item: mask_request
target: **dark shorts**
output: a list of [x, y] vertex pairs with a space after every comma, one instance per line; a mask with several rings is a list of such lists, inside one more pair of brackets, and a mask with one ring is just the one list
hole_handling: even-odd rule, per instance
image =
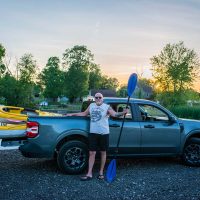
[[109, 146], [109, 134], [105, 134], [103, 135], [101, 134], [89, 133], [89, 151], [107, 151]]

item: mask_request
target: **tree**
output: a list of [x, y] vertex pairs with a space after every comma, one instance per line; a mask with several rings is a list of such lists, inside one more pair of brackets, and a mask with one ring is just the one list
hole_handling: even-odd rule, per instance
[[0, 44], [0, 78], [2, 75], [2, 73], [3, 75], [6, 69], [6, 67], [4, 63], [3, 62], [3, 58], [5, 57], [5, 53], [6, 51], [4, 47], [3, 48], [2, 44]]
[[91, 64], [89, 70], [89, 89], [100, 89], [101, 87], [102, 80], [102, 76], [101, 71], [99, 66], [95, 64]]
[[44, 92], [43, 93], [45, 97], [49, 97], [53, 99], [55, 101], [58, 97], [59, 96], [63, 95], [64, 89], [64, 72], [60, 70], [59, 64], [60, 66], [60, 61], [58, 57], [50, 57], [48, 60], [48, 61], [45, 68], [44, 68], [39, 76], [41, 78], [39, 78], [41, 83], [44, 88]]
[[17, 92], [16, 90], [17, 95], [18, 105], [25, 106], [32, 106], [33, 104], [33, 98], [34, 82], [35, 78], [36, 80], [36, 75], [37, 67], [36, 62], [31, 54], [26, 54], [20, 58], [20, 61], [17, 66], [18, 69], [20, 74], [19, 73], [19, 78], [17, 86]]
[[117, 89], [119, 85], [119, 80], [118, 82], [117, 78], [107, 77], [109, 76], [105, 75], [103, 77], [102, 75], [101, 84], [101, 89], [109, 89], [117, 91], [115, 90]]
[[117, 89], [119, 85], [119, 81], [115, 78], [109, 77], [105, 75], [102, 75], [101, 71], [99, 66], [95, 64], [93, 64], [90, 66], [89, 83], [89, 89], [109, 89], [117, 91], [115, 90]]
[[[134, 99], [135, 98], [150, 99], [152, 99], [154, 97], [154, 93], [152, 80], [146, 78], [142, 78], [142, 76], [140, 76], [138, 77], [137, 86], [133, 94]], [[128, 96], [127, 89], [127, 85], [122, 85], [117, 92], [117, 96], [122, 97], [126, 97]]]
[[18, 95], [16, 91], [17, 91], [17, 85], [18, 85], [17, 81], [13, 76], [8, 73], [6, 73], [0, 80], [0, 97], [6, 98], [5, 99], [5, 103], [8, 105], [16, 105], [18, 104], [17, 99], [17, 95]]
[[70, 49], [66, 49], [64, 55], [63, 53], [63, 58], [65, 62], [64, 64], [68, 66], [68, 70], [66, 76], [66, 92], [68, 97], [71, 102], [75, 100], [77, 97], [81, 98], [88, 93], [89, 83], [89, 66], [92, 64], [93, 60], [93, 55], [90, 50], [88, 50], [86, 46], [79, 46], [77, 45]]
[[143, 98], [147, 99], [151, 99], [154, 98], [154, 89], [152, 80], [146, 78], [142, 78], [141, 75], [138, 79], [138, 83], [137, 84], [138, 88], [135, 93], [138, 98], [145, 99]]
[[124, 97], [124, 98], [128, 96], [127, 87], [127, 85], [124, 85], [120, 86], [120, 87], [117, 92], [117, 96], [120, 97]]
[[36, 73], [37, 69], [36, 61], [33, 59], [33, 55], [31, 54], [26, 54], [22, 56], [19, 63], [18, 64], [18, 68], [20, 75], [19, 74], [19, 79], [21, 82], [28, 83], [33, 83], [36, 77]]
[[164, 91], [168, 91], [179, 92], [179, 93], [184, 90], [188, 88], [186, 87], [191, 86], [191, 85], [193, 81], [197, 76], [197, 69], [198, 71], [200, 65], [198, 56], [197, 55], [194, 51], [189, 49], [185, 47], [183, 42], [179, 42], [178, 44], [168, 44], [166, 45], [158, 56], [154, 56], [150, 59], [151, 61], [153, 73], [153, 77], [155, 78], [157, 84], [159, 84], [160, 88]]

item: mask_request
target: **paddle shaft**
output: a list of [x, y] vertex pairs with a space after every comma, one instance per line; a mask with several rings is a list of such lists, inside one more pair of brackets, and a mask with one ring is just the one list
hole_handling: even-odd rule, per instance
[[[120, 132], [117, 143], [116, 150], [114, 156], [116, 158], [112, 159], [112, 160], [108, 166], [107, 172], [106, 175], [108, 182], [111, 183], [114, 179], [116, 175], [116, 160], [118, 152], [119, 145], [121, 137], [121, 135], [122, 133], [125, 120], [126, 114], [125, 114], [123, 118], [122, 125], [120, 131]], [[129, 77], [127, 89], [128, 93], [128, 98], [126, 108], [128, 108], [128, 104], [129, 104], [130, 97], [135, 89], [137, 82], [137, 74], [134, 73]]]
[[[120, 130], [120, 134], [119, 135], [117, 144], [115, 154], [115, 159], [117, 157], [118, 149], [120, 141], [123, 128], [126, 115], [126, 113], [123, 118], [122, 125]], [[128, 108], [129, 100], [130, 100], [130, 96], [128, 96], [128, 98], [126, 108]]]

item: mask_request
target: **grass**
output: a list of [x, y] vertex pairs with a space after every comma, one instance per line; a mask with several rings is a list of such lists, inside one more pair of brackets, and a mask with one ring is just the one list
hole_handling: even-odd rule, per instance
[[49, 111], [48, 110], [50, 111], [51, 110], [61, 110], [69, 112], [79, 112], [81, 109], [82, 104], [78, 103], [80, 104], [74, 104], [58, 105], [54, 105], [42, 106], [38, 109], [43, 110]]
[[200, 120], [200, 106], [178, 106], [174, 107], [169, 107], [168, 109], [178, 117], [183, 118], [193, 119]]

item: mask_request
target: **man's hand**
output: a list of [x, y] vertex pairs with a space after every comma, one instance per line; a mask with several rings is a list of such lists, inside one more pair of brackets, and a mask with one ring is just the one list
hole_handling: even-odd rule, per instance
[[123, 116], [128, 113], [128, 109], [127, 108], [122, 111], [124, 112], [116, 112], [113, 110], [112, 110], [109, 112], [111, 116], [115, 117], [119, 117]]
[[89, 106], [84, 112], [74, 113], [69, 113], [65, 115], [67, 116], [88, 116], [89, 114]]
[[129, 109], [127, 108], [125, 108], [122, 113], [123, 113], [123, 115], [127, 114]]
[[128, 109], [126, 108], [122, 110], [124, 111], [122, 112], [118, 112], [116, 113], [116, 117], [118, 117], [126, 115], [128, 113]]
[[73, 116], [73, 114], [69, 114], [71, 113], [64, 115], [66, 116]]
[[108, 113], [108, 114], [112, 116], [113, 117], [119, 117], [123, 116], [128, 113], [128, 108], [126, 108], [122, 111], [124, 112], [116, 112], [110, 107], [109, 106]]

